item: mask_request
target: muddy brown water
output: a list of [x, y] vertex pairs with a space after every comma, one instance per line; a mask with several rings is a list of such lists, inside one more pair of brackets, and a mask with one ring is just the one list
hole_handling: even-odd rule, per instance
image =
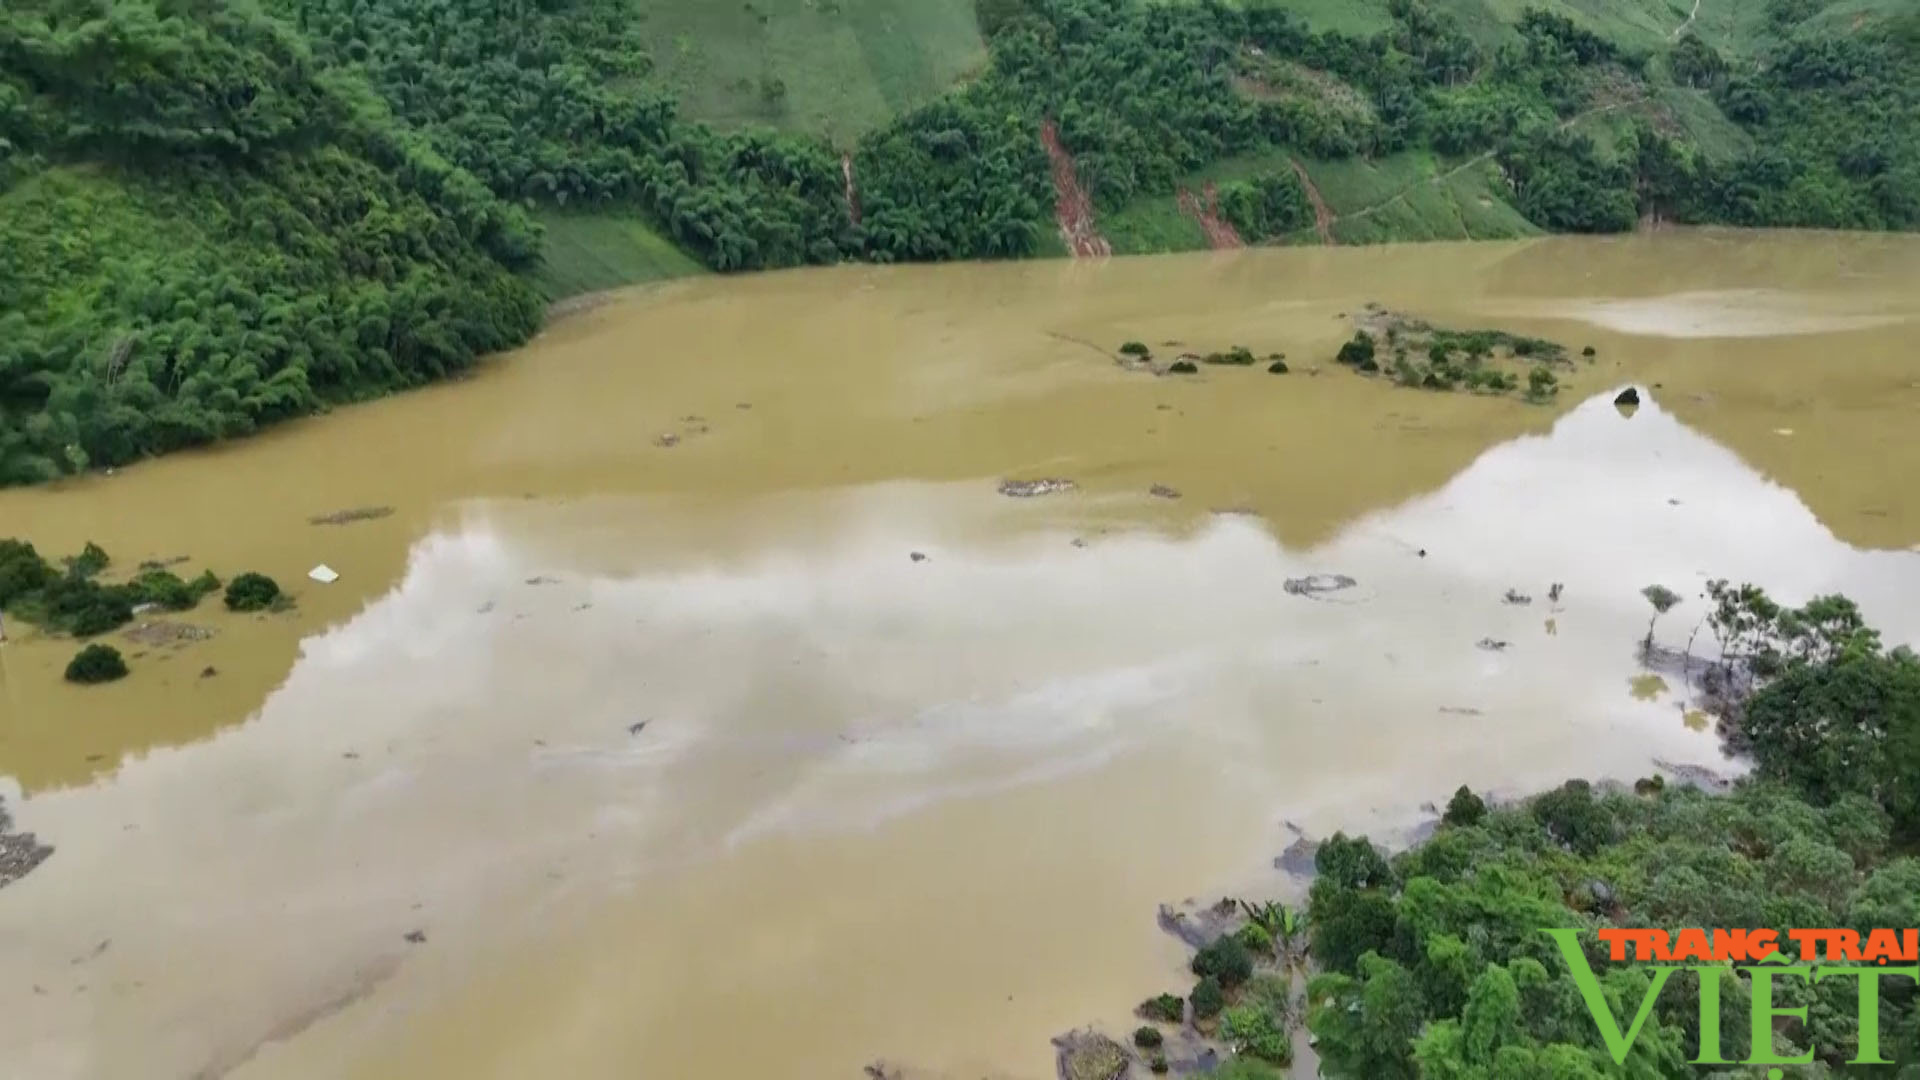
[[[469, 380], [335, 413], [246, 442], [42, 490], [0, 492], [0, 529], [59, 553], [96, 539], [125, 567], [148, 557], [271, 573], [298, 593], [292, 613], [232, 617], [211, 603], [184, 618], [215, 633], [178, 647], [120, 642], [136, 670], [124, 683], [76, 691], [57, 679], [74, 646], [24, 632], [0, 649], [0, 795], [57, 853], [0, 897], [0, 1062], [30, 1077], [771, 1077], [840, 1080], [879, 1057], [950, 1077], [1049, 1077], [1048, 1036], [1089, 1021], [1120, 1032], [1139, 998], [1181, 985], [1182, 948], [1153, 927], [1159, 901], [1285, 889], [1270, 862], [1301, 828], [1404, 830], [1459, 784], [1516, 792], [1574, 775], [1643, 776], [1653, 760], [1719, 764], [1713, 736], [1688, 726], [1686, 688], [1632, 681], [1652, 581], [1688, 597], [1658, 627], [1676, 645], [1698, 620], [1706, 575], [1754, 578], [1788, 598], [1843, 589], [1898, 641], [1919, 631], [1920, 241], [1899, 237], [1675, 232], [1651, 237], [896, 269], [850, 268], [669, 284], [570, 317]], [[1332, 367], [1346, 313], [1371, 300], [1451, 325], [1497, 325], [1598, 349], [1554, 405], [1401, 390]], [[1288, 353], [1293, 375], [1228, 368], [1181, 380], [1120, 371], [1106, 353], [1125, 340]], [[1024, 501], [996, 494], [999, 479], [1073, 478], [1077, 490]], [[1357, 587], [1313, 597], [1283, 588], [1305, 574], [1350, 574]], [[335, 526], [309, 518], [378, 505], [394, 514]], [[1629, 382], [1644, 389], [1631, 419], [1610, 401]], [[303, 577], [320, 561], [342, 574], [330, 587]]]

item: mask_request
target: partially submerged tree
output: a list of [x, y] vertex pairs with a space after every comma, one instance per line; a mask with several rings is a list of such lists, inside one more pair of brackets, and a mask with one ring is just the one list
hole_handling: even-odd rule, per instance
[[1643, 588], [1642, 593], [1654, 610], [1654, 614], [1650, 617], [1646, 635], [1643, 644], [1643, 650], [1651, 653], [1655, 625], [1658, 619], [1680, 603], [1682, 598], [1671, 590], [1662, 585], [1652, 584]]
[[85, 685], [96, 684], [117, 680], [128, 675], [128, 669], [119, 651], [111, 646], [95, 643], [85, 647], [74, 656], [65, 669], [64, 678], [69, 682]]

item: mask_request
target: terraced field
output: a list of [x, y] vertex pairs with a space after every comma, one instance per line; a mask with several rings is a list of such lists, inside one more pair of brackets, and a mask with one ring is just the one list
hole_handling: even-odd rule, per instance
[[758, 124], [823, 133], [843, 145], [902, 111], [932, 99], [986, 61], [971, 0], [638, 0], [656, 73], [679, 93], [683, 114], [722, 126]]

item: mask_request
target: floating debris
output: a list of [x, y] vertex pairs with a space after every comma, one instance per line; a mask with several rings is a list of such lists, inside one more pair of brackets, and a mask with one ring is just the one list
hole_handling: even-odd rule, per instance
[[1504, 594], [1503, 599], [1505, 604], [1518, 606], [1530, 605], [1532, 601], [1531, 597], [1510, 587]]
[[393, 514], [395, 509], [391, 506], [369, 506], [338, 510], [330, 513], [308, 518], [309, 524], [317, 526], [329, 525], [336, 526], [385, 518]]
[[1548, 593], [1548, 598], [1551, 603], [1557, 603], [1560, 601], [1564, 587], [1562, 583], [1555, 582], [1551, 586]]
[[1479, 640], [1476, 644], [1478, 648], [1488, 651], [1497, 652], [1503, 651], [1510, 647], [1510, 642], [1487, 637]]
[[404, 936], [404, 940], [411, 944], [421, 944], [425, 943], [427, 939], [426, 934], [423, 930], [416, 929], [408, 932]]
[[1176, 500], [1182, 498], [1182, 493], [1168, 486], [1156, 483], [1149, 488], [1149, 494], [1153, 497], [1172, 500]]
[[917, 551], [910, 552], [910, 560], [915, 563], [920, 563], [928, 560], [928, 556], [924, 553]]
[[1002, 480], [998, 486], [999, 493], [1006, 496], [1020, 498], [1036, 497], [1075, 490], [1077, 486], [1074, 481], [1060, 478], [1042, 478], [1028, 481]]
[[1311, 596], [1338, 591], [1354, 587], [1358, 584], [1355, 578], [1339, 574], [1320, 574], [1287, 579], [1283, 586], [1285, 592], [1295, 595]]
[[653, 443], [656, 447], [665, 448], [671, 448], [677, 446], [681, 440], [679, 435], [670, 432], [661, 434], [654, 439]]
[[215, 634], [210, 629], [190, 624], [158, 620], [141, 624], [123, 631], [123, 637], [138, 644], [153, 647], [181, 647], [209, 639]]
[[307, 575], [311, 580], [324, 584], [332, 584], [338, 580], [340, 575], [326, 564], [319, 564], [310, 570]]
[[1466, 716], [1480, 716], [1484, 714], [1481, 709], [1470, 707], [1442, 706], [1438, 711], [1443, 714]]
[[15, 833], [11, 831], [12, 820], [3, 802], [0, 802], [0, 889], [26, 876], [53, 854], [53, 847], [39, 843], [33, 833]]
[[627, 729], [630, 735], [637, 735], [643, 732], [649, 721], [642, 720], [629, 725]]

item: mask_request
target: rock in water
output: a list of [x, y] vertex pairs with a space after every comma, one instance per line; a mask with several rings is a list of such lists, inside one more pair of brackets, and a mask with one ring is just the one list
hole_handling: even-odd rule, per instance
[[4, 804], [0, 802], [0, 889], [24, 877], [35, 869], [53, 853], [53, 848], [38, 842], [33, 833], [11, 833], [12, 820]]
[[1127, 1075], [1130, 1059], [1126, 1051], [1111, 1039], [1091, 1031], [1075, 1031], [1054, 1040], [1058, 1053], [1058, 1075], [1064, 1080], [1120, 1080]]
[[1000, 493], [1009, 497], [1028, 498], [1074, 490], [1077, 486], [1073, 481], [1059, 478], [1042, 478], [1028, 481], [1002, 480], [998, 487]]
[[1357, 585], [1357, 581], [1349, 576], [1337, 574], [1318, 574], [1305, 577], [1287, 579], [1283, 584], [1284, 591], [1290, 594], [1309, 596], [1351, 588]]

